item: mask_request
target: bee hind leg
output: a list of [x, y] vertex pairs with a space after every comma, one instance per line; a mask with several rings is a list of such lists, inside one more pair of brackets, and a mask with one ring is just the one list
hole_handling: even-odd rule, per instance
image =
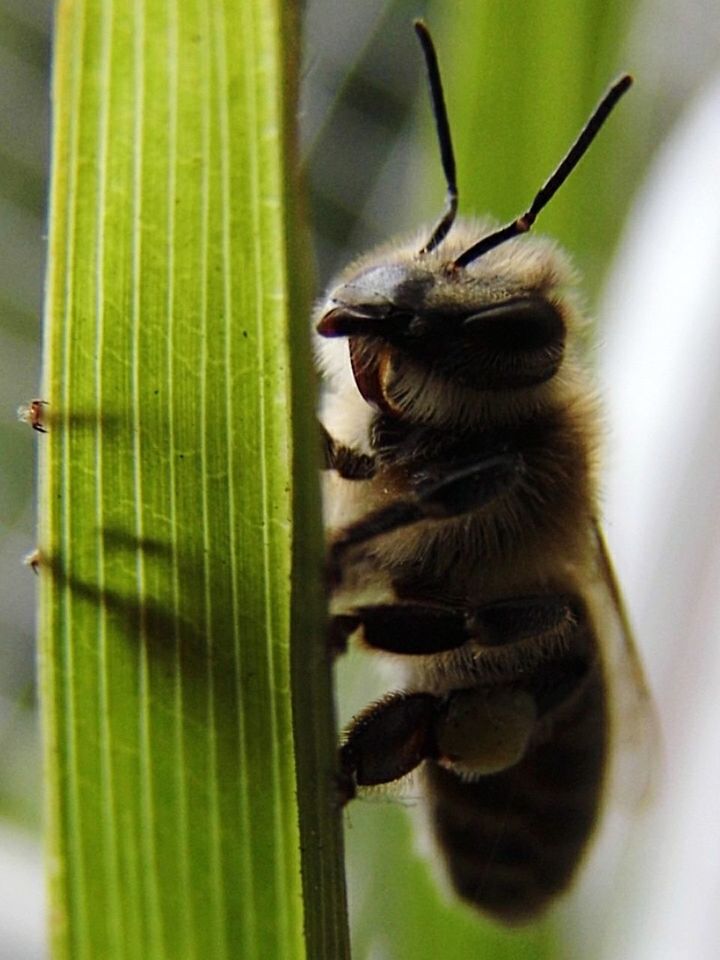
[[340, 750], [341, 794], [344, 804], [354, 797], [358, 786], [373, 786], [396, 781], [412, 771], [424, 760], [435, 755], [435, 726], [442, 707], [442, 700], [428, 693], [408, 693], [396, 692], [369, 706], [352, 721]]

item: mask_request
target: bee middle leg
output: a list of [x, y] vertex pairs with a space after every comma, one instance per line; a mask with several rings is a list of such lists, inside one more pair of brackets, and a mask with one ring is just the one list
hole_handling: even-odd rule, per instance
[[331, 647], [336, 654], [345, 651], [349, 637], [362, 626], [364, 643], [371, 648], [386, 652], [419, 656], [435, 654], [458, 648], [468, 641], [464, 610], [419, 603], [406, 604], [384, 604], [356, 607], [352, 614], [341, 614], [333, 616], [330, 621]]
[[440, 478], [430, 473], [416, 482], [411, 496], [375, 510], [342, 530], [330, 546], [328, 565], [331, 582], [338, 581], [342, 557], [348, 549], [364, 543], [382, 534], [386, 534], [425, 519], [439, 519], [456, 517], [482, 507], [512, 486], [523, 470], [523, 459], [518, 453], [499, 453], [448, 471]]
[[409, 656], [426, 656], [457, 649], [469, 643], [495, 648], [514, 644], [529, 638], [568, 641], [586, 621], [583, 604], [579, 597], [568, 594], [545, 593], [498, 600], [476, 607], [456, 607], [418, 602], [408, 602], [358, 606], [352, 612], [333, 616], [330, 621], [331, 647], [336, 654], [344, 652], [351, 635], [362, 626], [364, 644], [376, 650]]

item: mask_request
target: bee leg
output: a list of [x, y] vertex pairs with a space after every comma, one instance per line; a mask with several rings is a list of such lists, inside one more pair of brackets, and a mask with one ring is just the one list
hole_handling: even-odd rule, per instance
[[354, 617], [343, 615], [332, 619], [348, 623], [352, 620], [355, 624], [346, 636], [362, 625], [364, 643], [371, 648], [397, 654], [421, 656], [444, 652], [462, 646], [469, 638], [464, 611], [418, 603], [408, 604], [388, 604], [358, 607], [354, 612]]
[[577, 595], [559, 593], [519, 597], [494, 602], [467, 612], [466, 626], [472, 641], [485, 648], [509, 646], [529, 640], [541, 657], [531, 670], [518, 675], [515, 682], [517, 687], [532, 695], [537, 705], [538, 715], [542, 716], [574, 697], [600, 670], [592, 626], [582, 599]]
[[465, 624], [468, 633], [481, 639], [484, 646], [503, 646], [529, 638], [555, 637], [565, 638], [572, 634], [577, 626], [585, 623], [585, 611], [581, 598], [570, 594], [553, 594], [549, 593], [516, 597], [500, 600], [466, 611]]
[[344, 654], [347, 650], [349, 637], [356, 631], [360, 625], [361, 621], [358, 616], [349, 614], [339, 614], [331, 617], [328, 624], [327, 633], [328, 648], [333, 657]]
[[396, 692], [371, 705], [352, 721], [340, 750], [341, 793], [344, 804], [355, 796], [357, 786], [373, 786], [398, 780], [410, 772], [425, 759], [436, 755], [434, 730], [443, 702], [433, 695], [425, 693], [404, 693]]
[[338, 615], [331, 620], [332, 635], [343, 637], [344, 645], [335, 644], [334, 648], [344, 653], [349, 636], [362, 625], [364, 643], [371, 648], [391, 653], [413, 656], [431, 655], [456, 649], [471, 641], [486, 647], [501, 647], [527, 639], [567, 641], [586, 620], [581, 598], [566, 594], [539, 594], [496, 601], [473, 609], [457, 608], [413, 602], [356, 607], [352, 614]]
[[324, 426], [320, 423], [324, 457], [324, 469], [335, 470], [343, 479], [358, 480], [370, 479], [375, 474], [376, 466], [374, 457], [356, 450], [340, 443], [333, 438]]
[[432, 478], [418, 483], [413, 499], [399, 500], [369, 513], [366, 517], [346, 527], [331, 544], [328, 563], [330, 582], [337, 582], [340, 578], [341, 559], [346, 550], [376, 537], [426, 519], [440, 519], [458, 516], [480, 508], [510, 487], [523, 469], [523, 458], [515, 452], [495, 455], [447, 473], [439, 480]]

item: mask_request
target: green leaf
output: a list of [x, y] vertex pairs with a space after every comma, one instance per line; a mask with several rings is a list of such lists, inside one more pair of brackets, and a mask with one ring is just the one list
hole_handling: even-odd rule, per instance
[[[63, 0], [58, 9], [55, 51], [53, 167], [43, 389], [49, 429], [41, 470], [42, 623], [41, 651], [50, 859], [52, 944], [56, 958], [333, 958], [346, 954], [340, 838], [332, 800], [333, 722], [327, 659], [322, 648], [319, 533], [302, 246], [295, 206], [293, 177], [297, 74], [293, 7], [278, 0]], [[291, 693], [298, 718], [297, 756]]]

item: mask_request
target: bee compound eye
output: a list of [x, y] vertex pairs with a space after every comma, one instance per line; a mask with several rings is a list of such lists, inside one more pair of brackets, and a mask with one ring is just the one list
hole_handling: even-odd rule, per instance
[[540, 297], [513, 298], [505, 302], [488, 306], [467, 317], [462, 324], [463, 332], [484, 345], [487, 349], [504, 353], [518, 354], [549, 349], [561, 349], [565, 339], [566, 331], [561, 315], [553, 304]]
[[440, 763], [460, 773], [471, 775], [485, 775], [499, 772], [513, 766], [522, 759], [533, 731], [537, 715], [537, 708], [534, 698], [527, 692], [506, 687], [480, 687], [458, 691], [450, 696], [445, 711], [436, 728], [436, 740]]

